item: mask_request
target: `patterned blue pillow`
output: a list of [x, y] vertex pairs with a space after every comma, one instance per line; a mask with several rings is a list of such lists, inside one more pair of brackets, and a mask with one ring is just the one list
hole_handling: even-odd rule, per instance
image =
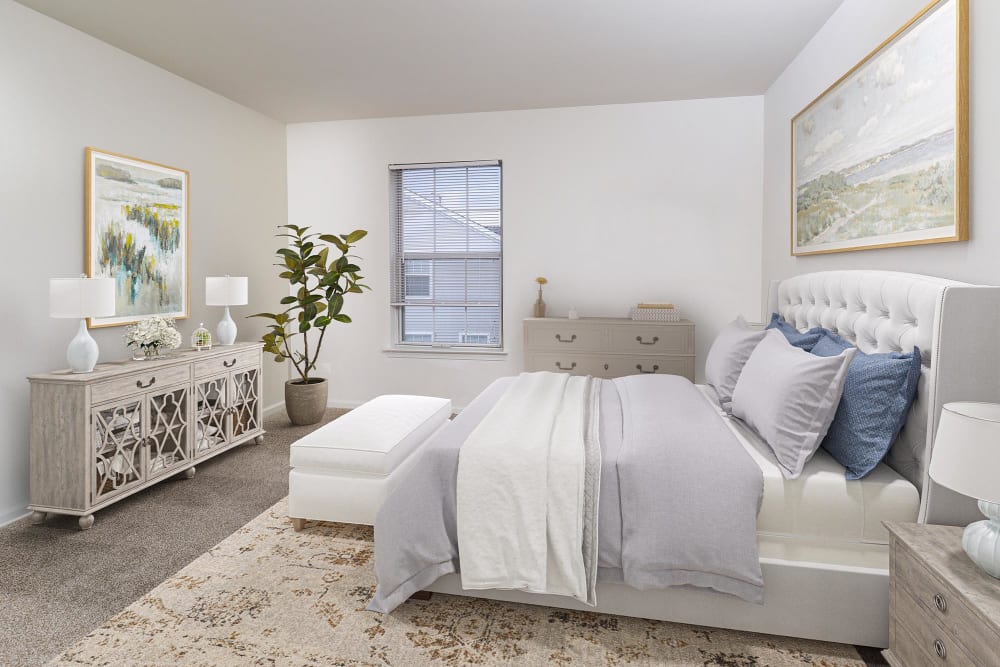
[[828, 331], [821, 327], [815, 327], [803, 333], [798, 331], [793, 325], [788, 323], [777, 313], [773, 313], [766, 329], [777, 329], [784, 335], [791, 345], [802, 349], [806, 351], [811, 351], [816, 344]]
[[[846, 468], [846, 479], [853, 480], [864, 478], [884, 459], [904, 424], [915, 394], [920, 375], [921, 357], [919, 349], [914, 347], [912, 353], [897, 352], [868, 354], [858, 351], [849, 367], [840, 404], [825, 438], [821, 446]], [[828, 331], [810, 351], [817, 356], [835, 356], [853, 344]]]

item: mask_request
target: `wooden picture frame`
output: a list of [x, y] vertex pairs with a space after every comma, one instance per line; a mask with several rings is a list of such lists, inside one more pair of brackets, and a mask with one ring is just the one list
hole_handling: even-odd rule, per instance
[[87, 275], [91, 277], [111, 277], [116, 279], [116, 314], [112, 318], [88, 318], [88, 327], [95, 328], [129, 324], [151, 315], [182, 319], [189, 317], [189, 171], [128, 156], [87, 147], [85, 154], [86, 173], [85, 194], [85, 263]]
[[969, 38], [969, 0], [935, 0], [899, 29], [791, 119], [791, 255], [796, 256], [969, 240]]

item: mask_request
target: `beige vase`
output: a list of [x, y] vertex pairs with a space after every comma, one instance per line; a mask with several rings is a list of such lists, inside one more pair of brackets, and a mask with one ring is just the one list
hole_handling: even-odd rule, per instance
[[317, 423], [323, 418], [327, 405], [329, 384], [326, 379], [318, 378], [311, 378], [308, 384], [302, 384], [301, 379], [286, 381], [284, 394], [286, 411], [291, 422], [295, 425], [308, 425]]

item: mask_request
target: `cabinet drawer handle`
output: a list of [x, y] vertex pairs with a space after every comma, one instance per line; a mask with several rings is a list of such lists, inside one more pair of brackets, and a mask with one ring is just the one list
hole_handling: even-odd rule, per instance
[[647, 374], [651, 374], [655, 373], [659, 370], [659, 366], [654, 364], [651, 370], [644, 370], [642, 364], [637, 364], [636, 369], [641, 373]]
[[563, 339], [561, 334], [555, 334], [555, 338], [558, 342], [563, 343], [571, 343], [575, 341], [577, 337], [577, 334], [572, 334], [569, 339]]
[[934, 600], [935, 606], [937, 610], [943, 613], [947, 611], [947, 602], [945, 598], [939, 593], [934, 594]]
[[232, 361], [226, 362], [228, 361], [223, 361], [223, 366], [227, 368], [229, 368], [233, 366], [237, 363], [237, 359], [233, 357]]
[[573, 370], [577, 367], [577, 362], [572, 362], [569, 367], [563, 367], [560, 361], [555, 362], [556, 367], [560, 370]]
[[945, 659], [947, 655], [947, 650], [945, 645], [943, 641], [939, 639], [934, 639], [934, 649], [937, 656], [942, 659]]
[[143, 384], [141, 380], [137, 380], [136, 383], [137, 388], [143, 389], [148, 388], [154, 384], [157, 378], [152, 377], [147, 384]]
[[656, 336], [653, 337], [651, 342], [644, 342], [642, 335], [636, 337], [637, 342], [642, 345], [654, 345], [658, 342], [659, 338]]

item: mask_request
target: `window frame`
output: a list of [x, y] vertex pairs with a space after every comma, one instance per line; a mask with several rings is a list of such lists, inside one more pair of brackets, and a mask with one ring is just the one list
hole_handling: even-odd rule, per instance
[[[504, 329], [504, 250], [503, 220], [504, 200], [502, 159], [483, 161], [464, 161], [405, 164], [392, 164], [388, 166], [389, 188], [390, 260], [390, 346], [383, 350], [388, 353], [418, 353], [426, 356], [447, 355], [464, 356], [469, 359], [496, 357], [506, 355]], [[495, 253], [469, 252], [417, 252], [406, 254], [399, 249], [401, 225], [401, 212], [397, 209], [401, 200], [402, 172], [408, 170], [482, 167], [494, 166], [499, 168], [499, 201], [500, 229], [499, 250]], [[422, 305], [393, 302], [393, 293], [397, 277], [402, 277], [403, 300], [413, 298], [428, 301], [427, 308], [445, 304], [434, 304], [433, 261], [430, 262], [429, 279], [429, 296], [405, 297], [406, 260], [412, 260], [450, 259], [495, 259], [498, 264], [498, 297], [496, 306], [498, 314], [498, 344], [483, 344], [459, 342], [416, 342], [404, 340], [405, 305]], [[467, 335], [483, 335], [476, 331]], [[464, 304], [466, 309], [474, 306]]]

